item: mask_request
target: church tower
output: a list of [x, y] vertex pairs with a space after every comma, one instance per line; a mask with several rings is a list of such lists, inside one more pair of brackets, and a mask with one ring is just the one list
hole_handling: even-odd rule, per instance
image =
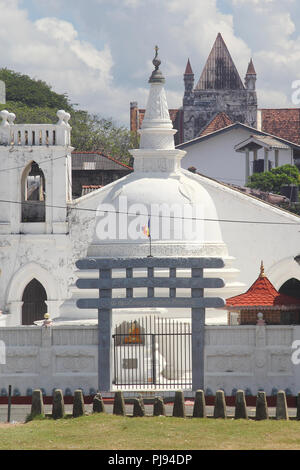
[[183, 119], [184, 125], [183, 140], [186, 141], [197, 137], [205, 126], [219, 113], [226, 113], [229, 118], [234, 122], [246, 123], [252, 126], [256, 126], [256, 119], [257, 103], [255, 87], [256, 75], [252, 60], [249, 65], [244, 86], [239, 74], [221, 34], [219, 33], [212, 48], [199, 80], [194, 89], [190, 91], [192, 72], [189, 61], [184, 76], [185, 91], [183, 101]]
[[247, 91], [248, 95], [247, 100], [247, 121], [251, 126], [256, 127], [257, 125], [257, 104], [256, 83], [257, 77], [253, 62], [251, 57], [248, 67], [247, 72], [245, 78], [245, 87]]
[[185, 89], [183, 101], [184, 105], [189, 105], [193, 103], [193, 96], [194, 78], [194, 74], [191, 67], [190, 60], [188, 59], [185, 72], [184, 75], [184, 85]]
[[71, 128], [68, 122], [70, 114], [62, 110], [57, 111], [58, 124], [15, 124], [15, 114], [3, 109], [0, 113], [0, 200], [2, 200], [0, 222], [0, 234], [56, 234], [64, 234], [68, 232], [67, 213], [67, 202], [71, 200], [71, 149], [70, 138]]

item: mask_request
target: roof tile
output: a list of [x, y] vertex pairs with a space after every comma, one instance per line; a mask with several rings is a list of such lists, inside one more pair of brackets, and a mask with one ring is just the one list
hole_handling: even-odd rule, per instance
[[228, 126], [233, 124], [233, 122], [226, 113], [222, 112], [220, 112], [210, 121], [202, 131], [199, 136], [203, 136], [211, 133], [224, 128]]
[[278, 292], [273, 285], [266, 276], [260, 275], [257, 279], [248, 290], [247, 292], [227, 299], [226, 304], [227, 306], [242, 307], [267, 306], [279, 306], [300, 305], [300, 299], [294, 298]]
[[263, 131], [297, 144], [300, 145], [300, 109], [296, 108], [285, 108], [280, 109], [261, 109], [261, 123], [262, 121], [261, 130]]

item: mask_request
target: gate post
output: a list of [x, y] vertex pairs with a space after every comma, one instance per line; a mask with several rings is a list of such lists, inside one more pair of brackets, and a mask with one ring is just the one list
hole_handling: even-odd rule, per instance
[[[105, 308], [98, 308], [98, 339], [99, 343], [98, 348], [98, 368], [99, 386], [99, 390], [104, 391], [110, 391], [112, 382], [111, 367], [111, 344], [112, 310]], [[112, 298], [112, 288], [105, 289], [101, 288], [101, 280], [111, 280], [111, 269], [99, 269], [99, 298]]]
[[[194, 391], [204, 388], [204, 345], [205, 323], [205, 308], [192, 308], [191, 316], [192, 330], [192, 390]], [[199, 298], [203, 297], [203, 288], [191, 288], [191, 298]], [[199, 268], [192, 268], [191, 272], [192, 276], [192, 279], [199, 278], [203, 278], [203, 269]]]

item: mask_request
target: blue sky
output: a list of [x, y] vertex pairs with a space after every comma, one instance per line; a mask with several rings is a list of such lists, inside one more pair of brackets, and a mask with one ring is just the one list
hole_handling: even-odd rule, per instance
[[0, 0], [0, 67], [6, 67], [46, 81], [58, 92], [67, 92], [72, 102], [78, 103], [79, 107], [113, 119], [122, 124], [129, 125], [129, 101], [137, 101], [141, 107], [145, 106], [148, 86], [147, 81], [152, 68], [153, 49], [156, 43], [160, 46], [159, 54], [162, 61], [161, 67], [166, 77], [166, 88], [169, 107], [180, 107], [184, 90], [182, 76], [189, 56], [197, 81], [218, 32], [221, 32], [243, 80], [249, 59], [253, 57], [258, 76], [257, 87], [260, 107], [295, 107], [291, 102], [291, 83], [300, 78], [300, 1], [293, 0]]

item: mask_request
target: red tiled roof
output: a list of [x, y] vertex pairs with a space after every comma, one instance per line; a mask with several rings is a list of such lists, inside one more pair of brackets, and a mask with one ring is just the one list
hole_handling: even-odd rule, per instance
[[233, 122], [226, 113], [222, 112], [220, 112], [209, 122], [199, 136], [203, 136], [211, 133], [224, 128], [228, 126], [233, 124]]
[[279, 306], [300, 305], [300, 299], [294, 298], [278, 292], [262, 271], [257, 279], [248, 290], [247, 292], [230, 298], [226, 300], [226, 306], [243, 307], [248, 307], [261, 306], [268, 307]]
[[284, 108], [282, 109], [261, 109], [261, 130], [299, 145], [300, 143], [300, 108]]
[[82, 188], [89, 189], [97, 189], [103, 187], [103, 185], [82, 185]]

